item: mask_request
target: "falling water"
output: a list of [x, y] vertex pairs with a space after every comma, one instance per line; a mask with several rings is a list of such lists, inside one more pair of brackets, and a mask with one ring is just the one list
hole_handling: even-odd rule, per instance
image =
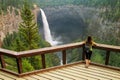
[[42, 17], [43, 25], [44, 32], [45, 40], [47, 41], [52, 45], [53, 42], [50, 30], [48, 22], [45, 14], [43, 10], [41, 9], [40, 9]]
[[43, 24], [44, 34], [45, 40], [51, 44], [53, 46], [57, 45], [62, 43], [63, 42], [59, 42], [56, 38], [55, 41], [52, 37], [51, 33], [47, 19], [47, 18], [43, 10], [41, 9], [40, 8], [42, 19]]
[[[57, 45], [61, 43], [63, 43], [56, 40], [53, 40], [49, 26], [46, 16], [43, 10], [41, 9], [40, 8], [42, 19], [43, 24], [44, 34], [45, 40], [48, 42], [53, 46]], [[62, 64], [62, 59], [60, 53], [57, 53], [57, 54], [61, 61], [60, 62], [61, 66]]]

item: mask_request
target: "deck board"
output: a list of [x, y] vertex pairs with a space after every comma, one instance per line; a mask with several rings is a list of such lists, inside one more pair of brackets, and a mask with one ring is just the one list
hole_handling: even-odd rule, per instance
[[50, 79], [46, 78], [40, 76], [36, 74], [37, 75], [32, 75], [30, 76], [36, 78], [40, 80], [48, 80]]
[[82, 62], [81, 64], [77, 64], [69, 66], [56, 69], [51, 70], [44, 72], [38, 73], [31, 75], [25, 76], [20, 78], [10, 74], [0, 71], [0, 80], [120, 80], [120, 71], [115, 70], [107, 68], [94, 65], [90, 65], [89, 68], [85, 68], [84, 64]]
[[[15, 79], [20, 80], [27, 80], [23, 78], [19, 78], [13, 75], [6, 73], [2, 71], [0, 71], [0, 79], [4, 80], [17, 80]], [[7, 78], [8, 79], [6, 79], [6, 78]]]
[[[47, 73], [43, 75], [46, 75], [55, 76], [61, 79], [64, 79], [65, 77], [62, 75], [57, 74], [53, 73]], [[69, 78], [67, 78], [65, 79], [69, 80]], [[77, 77], [77, 79], [78, 79], [78, 78]]]
[[87, 75], [92, 76], [90, 77], [95, 77], [102, 80], [104, 79], [105, 80], [110, 80], [111, 78], [103, 74], [101, 74], [92, 70], [88, 69], [83, 69], [85, 68], [81, 69], [80, 68], [78, 69], [73, 68], [69, 68], [67, 69], [71, 69], [85, 73]]
[[58, 77], [45, 74], [37, 74], [43, 77], [50, 78], [48, 79], [55, 80], [60, 80], [62, 79]]
[[86, 74], [82, 72], [76, 71], [78, 72], [74, 71], [76, 70], [64, 69], [64, 72], [72, 73], [78, 76], [80, 76], [80, 75], [86, 79], [95, 80], [99, 79], [100, 78], [96, 78], [96, 77], [92, 75]]
[[103, 75], [111, 79], [119, 79], [120, 78], [120, 74], [118, 75], [119, 74], [115, 75], [117, 74], [113, 75], [113, 72], [109, 73], [110, 72], [104, 72], [104, 70], [102, 71], [99, 70], [98, 72], [98, 70], [93, 68], [93, 70], [90, 66], [89, 69], [86, 70], [85, 68], [77, 66], [75, 66], [75, 68], [88, 71], [94, 73], [96, 73], [100, 75]]

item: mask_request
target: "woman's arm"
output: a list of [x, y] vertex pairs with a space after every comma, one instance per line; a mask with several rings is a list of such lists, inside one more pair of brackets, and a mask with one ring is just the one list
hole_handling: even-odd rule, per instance
[[97, 43], [93, 42], [92, 41], [92, 46], [97, 46]]

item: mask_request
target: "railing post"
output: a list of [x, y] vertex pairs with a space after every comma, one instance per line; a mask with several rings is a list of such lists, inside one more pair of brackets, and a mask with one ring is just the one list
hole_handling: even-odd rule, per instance
[[105, 59], [105, 65], [108, 65], [109, 63], [110, 51], [106, 51], [106, 59], [105, 57], [106, 61]]
[[82, 50], [82, 59], [84, 62], [85, 58], [84, 47], [83, 45]]
[[42, 68], [45, 69], [46, 67], [45, 58], [45, 54], [41, 54], [42, 62]]
[[1, 66], [2, 68], [6, 68], [5, 62], [3, 57], [4, 56], [0, 54], [0, 58]]
[[66, 50], [63, 50], [62, 53], [62, 57], [63, 65], [66, 64]]
[[22, 73], [22, 59], [20, 58], [16, 58], [17, 66], [19, 75], [20, 74]]

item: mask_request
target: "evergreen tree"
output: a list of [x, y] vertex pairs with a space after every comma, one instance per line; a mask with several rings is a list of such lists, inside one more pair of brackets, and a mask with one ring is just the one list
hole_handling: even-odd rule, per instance
[[[37, 25], [34, 20], [34, 16], [31, 11], [30, 8], [30, 7], [26, 1], [23, 6], [21, 11], [21, 15], [22, 21], [19, 26], [19, 32], [22, 43], [25, 43], [23, 45], [25, 46], [25, 50], [29, 50], [33, 49], [40, 48], [39, 41], [40, 43], [40, 37]], [[38, 56], [39, 57], [32, 56], [34, 57], [28, 58], [28, 59], [31, 64], [32, 65], [34, 69], [40, 69], [41, 68], [40, 63], [40, 57]]]
[[30, 64], [28, 60], [24, 59], [22, 61], [23, 69], [22, 67], [23, 71], [24, 72], [33, 71], [34, 69], [32, 65]]
[[11, 49], [13, 41], [16, 39], [17, 35], [17, 34], [18, 33], [14, 32], [11, 34], [7, 33], [6, 37], [3, 39], [3, 41], [2, 48], [9, 49], [10, 50], [14, 50], [12, 49]]
[[21, 17], [23, 21], [21, 22], [19, 26], [19, 30], [20, 36], [23, 41], [24, 45], [28, 51], [29, 50], [39, 48], [39, 45], [38, 44], [40, 40], [40, 37], [37, 25], [34, 21], [34, 16], [31, 11], [30, 8], [30, 7], [27, 3], [26, 1], [21, 11]]
[[25, 48], [24, 43], [20, 40], [19, 36], [17, 37], [16, 38], [12, 43], [10, 49], [18, 52], [21, 51], [25, 50]]

